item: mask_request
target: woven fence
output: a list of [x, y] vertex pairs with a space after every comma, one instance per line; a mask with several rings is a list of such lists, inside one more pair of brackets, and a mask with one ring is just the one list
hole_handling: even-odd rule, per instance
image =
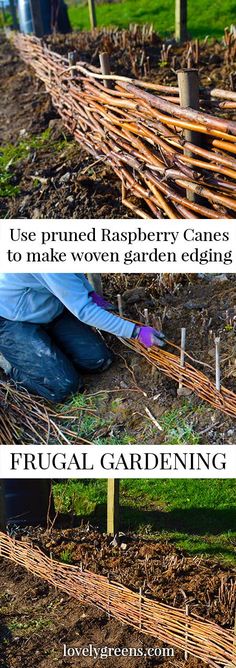
[[[128, 340], [122, 339], [123, 343], [132, 350], [142, 355], [145, 359], [168, 377], [178, 382], [178, 383], [196, 393], [202, 399], [210, 404], [216, 409], [220, 410], [232, 417], [236, 417], [236, 394], [222, 385], [219, 391], [213, 381], [201, 371], [197, 369], [185, 359], [184, 365], [181, 364], [181, 357], [162, 349], [155, 347], [148, 349], [136, 340]], [[212, 369], [209, 365], [200, 362], [187, 353], [184, 354], [189, 359]], [[180, 351], [180, 347], [169, 340], [167, 343]]]
[[[105, 77], [98, 68], [79, 61], [71, 67], [67, 58], [53, 51], [38, 38], [15, 33], [12, 38], [21, 58], [34, 69], [36, 76], [42, 81], [65, 125], [84, 149], [97, 160], [106, 162], [122, 181], [122, 202], [130, 208], [136, 217], [147, 218], [234, 218], [236, 209], [235, 181], [236, 177], [236, 122], [225, 118], [225, 111], [236, 108], [236, 93], [228, 90], [206, 90], [201, 93], [203, 99], [200, 105], [211, 111], [211, 99], [214, 114], [181, 107], [179, 103], [179, 88], [150, 83], [113, 74]], [[186, 139], [186, 129], [201, 135], [202, 146], [197, 146]], [[224, 116], [215, 115], [216, 101], [218, 101], [218, 110]]]
[[34, 575], [45, 580], [55, 587], [62, 590], [82, 603], [95, 605], [112, 617], [123, 623], [128, 624], [139, 631], [157, 638], [169, 646], [180, 649], [187, 653], [200, 659], [213, 668], [236, 666], [236, 647], [234, 643], [235, 637], [233, 631], [224, 629], [213, 622], [191, 615], [186, 616], [185, 611], [158, 602], [145, 596], [141, 593], [137, 593], [117, 582], [113, 582], [105, 577], [77, 567], [60, 563], [49, 558], [38, 549], [11, 538], [0, 531], [0, 556], [5, 558], [26, 569]]

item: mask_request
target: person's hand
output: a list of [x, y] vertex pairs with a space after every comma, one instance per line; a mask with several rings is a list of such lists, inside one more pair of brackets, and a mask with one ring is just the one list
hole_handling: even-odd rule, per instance
[[143, 326], [139, 327], [137, 325], [134, 330], [132, 337], [137, 340], [141, 343], [147, 348], [155, 346], [160, 347], [164, 347], [165, 343], [165, 335], [161, 332], [151, 327], [147, 326]]
[[114, 308], [112, 304], [108, 302], [102, 297], [94, 291], [93, 291], [89, 293], [91, 297], [93, 302], [98, 306], [106, 310], [114, 310]]

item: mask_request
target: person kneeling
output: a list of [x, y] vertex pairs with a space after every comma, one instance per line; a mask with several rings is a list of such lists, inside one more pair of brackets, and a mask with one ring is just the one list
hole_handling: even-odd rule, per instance
[[65, 401], [69, 395], [83, 390], [83, 382], [81, 372], [101, 372], [109, 368], [113, 360], [113, 354], [106, 345], [98, 332], [94, 328], [128, 339], [137, 338], [145, 347], [164, 346], [164, 335], [151, 327], [143, 326], [139, 327], [131, 321], [125, 320], [111, 312], [112, 306], [95, 292], [84, 274], [65, 274], [29, 273], [27, 274], [0, 274], [0, 352], [9, 364], [9, 374], [11, 378], [31, 392], [57, 403]]

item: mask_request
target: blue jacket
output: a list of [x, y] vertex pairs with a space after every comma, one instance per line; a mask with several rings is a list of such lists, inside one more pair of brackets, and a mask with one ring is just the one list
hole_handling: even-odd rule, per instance
[[10, 274], [0, 274], [0, 317], [15, 321], [25, 321], [35, 323], [48, 323], [62, 313], [64, 306], [70, 311], [82, 322], [121, 337], [131, 338], [134, 327], [134, 323], [125, 320], [97, 306], [92, 300], [90, 294], [93, 289], [84, 274], [70, 274], [38, 273]]

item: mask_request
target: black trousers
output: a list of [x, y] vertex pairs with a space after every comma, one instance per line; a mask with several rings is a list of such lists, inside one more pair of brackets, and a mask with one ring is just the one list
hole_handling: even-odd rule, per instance
[[12, 379], [23, 386], [31, 392], [54, 402], [63, 402], [70, 394], [83, 389], [83, 383], [80, 371], [93, 372], [106, 370], [114, 357], [103, 341], [100, 335], [90, 327], [82, 323], [64, 308], [63, 314], [48, 324], [44, 325], [26, 322], [16, 322], [0, 318], [0, 351], [12, 366], [11, 375]]

